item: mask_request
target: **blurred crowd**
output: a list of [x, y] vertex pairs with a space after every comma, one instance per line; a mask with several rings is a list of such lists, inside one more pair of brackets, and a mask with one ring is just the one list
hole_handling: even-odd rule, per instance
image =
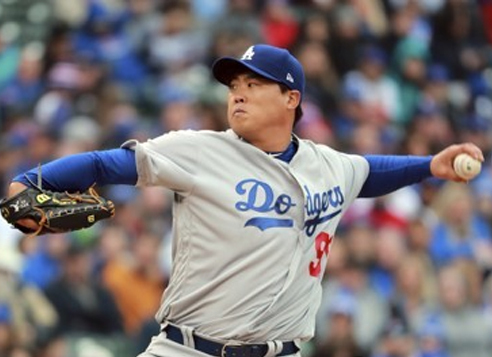
[[[468, 184], [454, 184], [431, 179], [380, 198], [357, 200], [342, 221], [335, 244], [331, 247], [315, 339], [302, 347], [305, 357], [490, 357], [492, 345], [492, 0], [44, 0], [1, 0], [0, 5], [0, 194], [3, 198], [12, 177], [43, 162], [78, 152], [113, 148], [132, 138], [144, 140], [172, 130], [187, 129], [225, 130], [225, 88], [213, 80], [209, 67], [218, 56], [242, 54], [249, 45], [261, 42], [288, 48], [304, 65], [307, 81], [303, 118], [295, 130], [301, 136], [351, 153], [432, 155], [451, 143], [470, 141], [480, 146], [486, 158], [481, 175]], [[171, 270], [171, 193], [163, 189], [110, 186], [97, 189], [117, 205], [115, 218], [79, 232], [26, 238], [0, 220], [0, 357], [132, 357], [143, 350], [159, 326], [153, 319]]]

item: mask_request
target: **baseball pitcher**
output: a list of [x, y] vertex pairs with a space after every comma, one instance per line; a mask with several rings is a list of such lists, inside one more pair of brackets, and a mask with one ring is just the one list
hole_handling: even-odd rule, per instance
[[[154, 337], [141, 357], [177, 357], [221, 356], [232, 357], [300, 356], [299, 343], [310, 339], [314, 333], [315, 317], [321, 298], [321, 281], [338, 222], [355, 198], [380, 196], [432, 176], [462, 182], [452, 168], [453, 158], [464, 152], [483, 162], [483, 154], [471, 143], [450, 146], [433, 157], [399, 156], [360, 156], [347, 154], [300, 138], [293, 134], [293, 126], [302, 116], [301, 104], [304, 93], [304, 74], [300, 63], [286, 50], [261, 44], [249, 48], [241, 58], [221, 58], [213, 64], [213, 73], [216, 79], [228, 87], [228, 121], [231, 128], [224, 132], [200, 131], [183, 131], [171, 132], [146, 142], [128, 141], [118, 149], [84, 153], [60, 159], [16, 177], [10, 186], [9, 198], [2, 203], [4, 212], [10, 213], [9, 204], [28, 190], [47, 190], [47, 198], [52, 197], [52, 192], [81, 192], [95, 184], [125, 184], [141, 186], [164, 186], [174, 191], [173, 262], [172, 275], [156, 317], [161, 326], [161, 333]], [[25, 215], [5, 218], [28, 232], [57, 230], [30, 211], [40, 212], [35, 199], [24, 204]], [[98, 205], [92, 205], [88, 212], [106, 210], [108, 214], [96, 215], [94, 221], [112, 215], [113, 206], [102, 200]], [[54, 204], [48, 208], [58, 210], [64, 207]], [[77, 207], [78, 201], [68, 204]]]

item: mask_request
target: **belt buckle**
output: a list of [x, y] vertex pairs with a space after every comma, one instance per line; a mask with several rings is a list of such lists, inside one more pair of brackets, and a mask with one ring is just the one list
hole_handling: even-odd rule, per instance
[[227, 353], [226, 348], [229, 347], [241, 347], [242, 345], [238, 343], [231, 342], [227, 342], [222, 346], [221, 351], [220, 357], [227, 357]]

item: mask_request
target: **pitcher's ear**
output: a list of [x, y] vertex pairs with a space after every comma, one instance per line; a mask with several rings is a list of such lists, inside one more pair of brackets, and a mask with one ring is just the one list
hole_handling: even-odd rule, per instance
[[300, 104], [301, 98], [300, 92], [297, 90], [290, 90], [288, 93], [288, 102], [287, 102], [289, 110], [290, 109], [295, 109]]

